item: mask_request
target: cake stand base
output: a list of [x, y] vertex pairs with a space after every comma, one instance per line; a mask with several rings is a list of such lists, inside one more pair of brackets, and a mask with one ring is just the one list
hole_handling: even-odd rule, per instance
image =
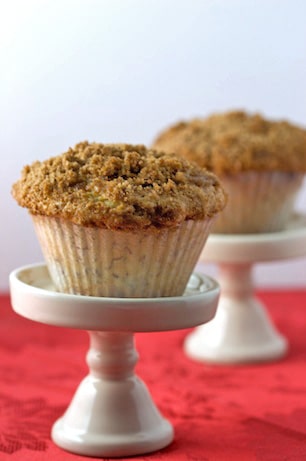
[[184, 296], [161, 298], [100, 298], [59, 293], [54, 290], [47, 270], [44, 265], [35, 265], [15, 270], [10, 276], [11, 298], [14, 310], [25, 317], [37, 321], [53, 325], [88, 330], [90, 338], [90, 347], [86, 357], [89, 370], [89, 374], [82, 381], [65, 413], [53, 426], [52, 437], [55, 443], [60, 447], [76, 454], [99, 457], [124, 457], [142, 454], [161, 449], [171, 443], [174, 434], [172, 426], [160, 413], [154, 403], [145, 385], [133, 372], [139, 356], [135, 350], [133, 332], [165, 331], [196, 326], [210, 321], [215, 314], [219, 296], [219, 286], [213, 279], [193, 273]]
[[201, 261], [218, 263], [218, 278], [221, 288], [221, 294], [216, 316], [209, 324], [198, 327], [186, 338], [184, 346], [187, 355], [195, 360], [217, 363], [247, 363], [257, 361], [265, 361], [278, 359], [286, 354], [288, 347], [288, 342], [276, 329], [269, 317], [264, 306], [254, 295], [254, 284], [252, 278], [252, 268], [255, 263], [286, 259], [306, 255], [306, 217], [299, 215], [294, 215], [285, 231], [273, 233], [242, 235], [211, 234], [201, 256]]
[[215, 318], [209, 324], [200, 326], [185, 339], [185, 350], [188, 356], [196, 360], [218, 363], [242, 363], [260, 361], [274, 360], [281, 357], [286, 353], [288, 346], [287, 341], [275, 328], [267, 314], [263, 305], [256, 298], [250, 298], [247, 302], [244, 300], [233, 300], [231, 297], [221, 296]]
[[88, 375], [80, 384], [65, 414], [52, 427], [52, 439], [60, 447], [71, 452], [84, 455], [98, 457], [115, 457], [130, 456], [155, 451], [163, 448], [172, 442], [174, 434], [171, 424], [163, 418], [154, 404], [145, 384], [137, 377], [133, 376], [117, 381], [98, 378]]

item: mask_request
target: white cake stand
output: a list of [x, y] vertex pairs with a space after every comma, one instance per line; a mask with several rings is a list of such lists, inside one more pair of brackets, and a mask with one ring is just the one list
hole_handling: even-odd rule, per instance
[[90, 372], [80, 384], [66, 412], [53, 426], [52, 437], [55, 443], [66, 450], [79, 454], [100, 457], [118, 457], [135, 455], [155, 451], [168, 445], [173, 439], [173, 427], [158, 411], [145, 385], [133, 372], [138, 356], [134, 347], [133, 332], [146, 332], [172, 330], [191, 327], [202, 324], [212, 319], [215, 314], [219, 295], [219, 285], [209, 277], [193, 274], [184, 295], [179, 297], [157, 298], [101, 298], [64, 294], [54, 291], [45, 265], [35, 265], [18, 269], [10, 275], [11, 298], [13, 307], [16, 312], [29, 319], [48, 324], [87, 330], [90, 335], [90, 348], [86, 358]]
[[187, 336], [184, 346], [186, 354], [193, 359], [218, 363], [246, 363], [254, 361], [264, 361], [276, 359], [282, 357], [287, 351], [287, 341], [276, 329], [272, 323], [262, 303], [254, 297], [254, 288], [252, 278], [252, 266], [257, 263], [298, 257], [306, 254], [306, 216], [294, 215], [288, 226], [284, 231], [273, 233], [241, 235], [211, 234], [201, 255], [201, 261], [217, 263], [219, 270], [218, 280], [221, 287], [221, 295], [216, 316], [209, 324], [200, 326]]

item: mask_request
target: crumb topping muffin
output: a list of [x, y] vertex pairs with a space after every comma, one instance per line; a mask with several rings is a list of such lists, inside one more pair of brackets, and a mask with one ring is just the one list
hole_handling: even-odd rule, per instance
[[80, 225], [104, 227], [110, 229], [124, 229], [145, 228], [149, 226], [162, 227], [172, 227], [188, 219], [199, 220], [211, 217], [223, 209], [226, 201], [224, 191], [215, 175], [173, 154], [167, 154], [139, 145], [90, 143], [86, 141], [78, 144], [63, 154], [41, 162], [37, 161], [23, 168], [21, 179], [13, 185], [12, 192], [19, 205], [28, 208], [31, 214], [45, 216], [63, 218]]
[[153, 148], [174, 152], [217, 174], [234, 174], [246, 171], [273, 171], [306, 173], [306, 130], [285, 121], [268, 121], [258, 114], [251, 115], [241, 111], [232, 111], [221, 114], [215, 114], [205, 119], [195, 119], [188, 122], [180, 122], [162, 132], [154, 143]]

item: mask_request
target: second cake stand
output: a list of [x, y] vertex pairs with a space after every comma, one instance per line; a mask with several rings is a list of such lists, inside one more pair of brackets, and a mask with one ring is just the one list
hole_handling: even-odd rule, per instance
[[193, 274], [183, 296], [163, 298], [101, 298], [58, 293], [54, 290], [46, 266], [42, 265], [34, 265], [18, 269], [10, 275], [11, 298], [13, 309], [22, 316], [42, 323], [87, 330], [90, 336], [90, 348], [87, 355], [89, 374], [80, 384], [66, 412], [54, 425], [52, 431], [52, 438], [57, 445], [69, 451], [83, 455], [99, 457], [125, 457], [155, 451], [168, 445], [173, 439], [173, 427], [160, 413], [154, 403], [145, 385], [133, 372], [138, 356], [134, 347], [133, 332], [147, 332], [172, 330], [192, 327], [209, 321], [214, 317], [219, 297], [219, 285], [209, 277]]
[[285, 231], [262, 234], [237, 235], [215, 234], [210, 235], [201, 256], [201, 261], [217, 263], [219, 271], [218, 278], [221, 288], [221, 294], [216, 316], [209, 324], [200, 326], [187, 336], [184, 346], [186, 354], [193, 359], [218, 363], [246, 363], [254, 361], [265, 361], [280, 358], [286, 353], [288, 347], [287, 340], [276, 329], [269, 317], [264, 306], [254, 295], [254, 286], [252, 278], [252, 269], [254, 264], [261, 262], [269, 262], [291, 258], [300, 257], [306, 254], [306, 217], [301, 215], [294, 215]]

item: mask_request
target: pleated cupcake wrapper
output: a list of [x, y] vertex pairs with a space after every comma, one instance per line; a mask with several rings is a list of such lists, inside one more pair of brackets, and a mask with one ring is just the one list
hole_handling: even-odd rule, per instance
[[146, 297], [177, 296], [183, 293], [192, 272], [207, 238], [211, 223], [211, 219], [200, 221], [185, 221], [176, 228], [133, 231], [111, 230], [101, 228], [80, 226], [63, 219], [40, 216], [33, 216], [33, 221], [50, 274], [56, 289], [62, 292], [93, 296], [114, 297]]
[[217, 233], [247, 233], [270, 232], [279, 231], [285, 228], [292, 214], [297, 193], [302, 185], [303, 178], [303, 174], [275, 172], [247, 172], [239, 174], [220, 177], [221, 182], [228, 195], [228, 203], [225, 209], [218, 216], [212, 228], [212, 232]]

